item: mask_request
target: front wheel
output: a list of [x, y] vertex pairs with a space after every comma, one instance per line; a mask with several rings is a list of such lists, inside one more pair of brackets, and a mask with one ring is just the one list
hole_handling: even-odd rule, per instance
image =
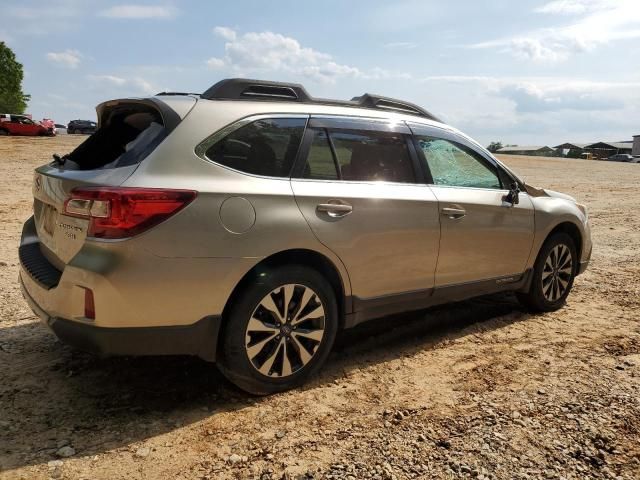
[[221, 355], [218, 365], [223, 374], [233, 383], [243, 390], [256, 395], [265, 395], [290, 389], [302, 383], [322, 366], [328, 356], [333, 345], [338, 327], [338, 310], [334, 292], [328, 281], [316, 271], [302, 266], [285, 266], [255, 279], [245, 290], [227, 315]]
[[576, 247], [572, 238], [565, 233], [556, 233], [547, 240], [540, 251], [534, 267], [533, 276], [529, 291], [517, 294], [519, 300], [531, 310], [544, 312], [558, 310], [564, 303], [571, 290], [577, 271], [578, 261]]

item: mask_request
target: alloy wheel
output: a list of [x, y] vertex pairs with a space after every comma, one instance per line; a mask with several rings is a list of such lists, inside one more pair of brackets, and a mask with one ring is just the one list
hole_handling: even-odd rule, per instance
[[245, 347], [248, 358], [255, 369], [263, 375], [278, 378], [290, 376], [308, 364], [316, 354], [325, 334], [325, 308], [318, 294], [308, 286], [297, 284], [286, 284], [273, 290], [263, 298], [254, 310], [246, 328], [245, 339]]
[[541, 278], [543, 295], [548, 302], [555, 302], [563, 296], [567, 290], [573, 273], [573, 259], [569, 248], [563, 244], [557, 244], [550, 252], [544, 264]]

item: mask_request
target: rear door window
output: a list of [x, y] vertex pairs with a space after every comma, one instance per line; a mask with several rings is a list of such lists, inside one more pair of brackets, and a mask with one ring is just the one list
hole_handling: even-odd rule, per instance
[[309, 151], [305, 168], [302, 176], [304, 178], [324, 180], [335, 180], [339, 179], [339, 174], [336, 161], [333, 155], [327, 132], [325, 129], [314, 129], [312, 142]]
[[378, 181], [402, 183], [415, 183], [416, 179], [405, 136], [401, 133], [391, 132], [365, 131], [333, 129], [317, 129], [315, 133], [308, 155], [303, 178], [354, 181]]
[[290, 172], [303, 136], [306, 122], [306, 118], [274, 118], [257, 120], [234, 131], [207, 149], [204, 155], [210, 160], [224, 166], [246, 173], [257, 175], [275, 177], [289, 177]]

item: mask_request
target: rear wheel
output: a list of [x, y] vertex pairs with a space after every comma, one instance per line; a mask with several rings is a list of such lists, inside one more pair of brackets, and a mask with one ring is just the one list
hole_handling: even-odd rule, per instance
[[535, 311], [551, 311], [559, 309], [564, 303], [572, 288], [577, 270], [577, 252], [573, 239], [565, 233], [556, 233], [547, 240], [541, 249], [535, 264], [531, 283], [529, 291], [525, 293], [518, 293], [519, 300], [528, 308]]
[[0, 129], [0, 136], [8, 136], [9, 134], [10, 133], [6, 130], [2, 129]]
[[326, 279], [315, 270], [300, 266], [287, 266], [276, 270], [265, 277], [260, 277], [248, 286], [227, 316], [221, 356], [218, 365], [223, 374], [240, 388], [252, 394], [263, 395], [286, 390], [299, 385], [318, 370], [325, 361], [333, 345], [338, 326], [337, 305], [333, 289]]

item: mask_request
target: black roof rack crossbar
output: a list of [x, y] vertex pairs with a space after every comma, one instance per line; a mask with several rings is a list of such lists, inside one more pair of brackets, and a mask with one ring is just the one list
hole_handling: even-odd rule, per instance
[[419, 116], [438, 121], [442, 121], [422, 108], [414, 104], [400, 100], [373, 94], [364, 94], [349, 101], [345, 101], [315, 98], [310, 96], [304, 87], [300, 84], [236, 78], [220, 80], [201, 95], [202, 99], [215, 100], [243, 100], [287, 101], [316, 104], [380, 109]]

